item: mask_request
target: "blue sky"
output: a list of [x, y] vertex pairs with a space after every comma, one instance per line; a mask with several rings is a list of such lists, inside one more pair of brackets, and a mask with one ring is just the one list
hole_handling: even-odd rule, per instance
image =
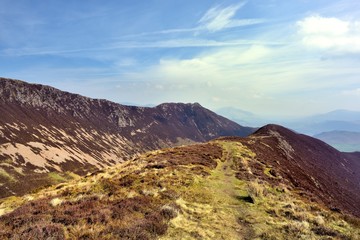
[[74, 0], [0, 0], [0, 76], [53, 86], [61, 89], [95, 98], [105, 98], [116, 102], [142, 105], [166, 102], [197, 102], [213, 110], [223, 107], [233, 107], [268, 116], [300, 116], [339, 109], [360, 110], [360, 1], [348, 0], [292, 0], [250, 0], [246, 1], [164, 0], [130, 1], [124, 0], [88, 1]]

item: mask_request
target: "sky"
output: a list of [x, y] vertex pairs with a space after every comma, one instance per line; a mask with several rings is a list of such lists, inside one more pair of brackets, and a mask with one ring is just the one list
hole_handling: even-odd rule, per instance
[[174, 0], [109, 0], [105, 1], [95, 0], [0, 0], [0, 76], [53, 86], [60, 89], [94, 98], [101, 98], [124, 104], [143, 105], [154, 105], [166, 102], [197, 102], [212, 110], [227, 107], [237, 108], [265, 116], [302, 116], [342, 109], [360, 111], [360, 1], [350, 0], [250, 0], [246, 1]]

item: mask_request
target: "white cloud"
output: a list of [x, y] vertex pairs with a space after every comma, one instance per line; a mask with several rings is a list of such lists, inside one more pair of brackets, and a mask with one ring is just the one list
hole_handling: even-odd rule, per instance
[[336, 18], [329, 18], [318, 16], [311, 16], [297, 22], [297, 26], [299, 27], [299, 32], [301, 35], [303, 44], [309, 47], [325, 50], [330, 50], [333, 54], [344, 53], [360, 53], [360, 22], [356, 21], [347, 21]]
[[214, 82], [228, 82], [240, 80], [239, 76], [240, 69], [248, 65], [260, 63], [266, 59], [270, 59], [272, 50], [270, 48], [260, 45], [255, 45], [251, 46], [234, 48], [225, 48], [188, 59], [164, 59], [160, 60], [159, 64], [151, 68], [150, 72], [145, 75], [157, 76], [154, 78], [169, 81], [177, 81], [182, 82], [186, 81], [191, 82], [197, 81], [198, 82], [203, 82], [208, 86], [213, 86]]
[[[303, 55], [303, 49], [292, 46], [276, 46], [256, 45], [211, 49], [187, 59], [161, 59], [158, 64], [151, 66], [145, 70], [123, 75], [123, 79], [139, 82], [145, 79], [152, 81], [153, 86], [161, 85], [163, 92], [167, 96], [156, 95], [151, 98], [155, 97], [161, 101], [197, 101], [214, 108], [233, 105], [258, 112], [270, 114], [274, 111], [285, 112], [290, 115], [302, 114], [313, 111], [327, 105], [331, 102], [338, 107], [344, 106], [346, 101], [355, 97], [350, 95], [334, 101], [334, 95], [343, 89], [358, 83], [359, 70], [357, 66], [346, 61], [320, 61], [314, 58], [307, 59], [307, 54]], [[305, 110], [304, 106], [308, 106]]]
[[231, 28], [261, 23], [264, 21], [260, 19], [233, 19], [238, 10], [244, 6], [247, 2], [243, 2], [236, 5], [232, 5], [227, 7], [221, 8], [219, 6], [209, 9], [205, 14], [199, 21], [200, 27], [197, 29], [205, 29], [211, 32], [221, 31], [222, 29]]
[[262, 45], [253, 45], [249, 47], [244, 49], [231, 49], [219, 51], [217, 53], [210, 55], [205, 58], [206, 60], [211, 61], [215, 63], [224, 63], [235, 66], [235, 65], [244, 64], [248, 64], [255, 63], [262, 60], [267, 57], [271, 53], [271, 49]]
[[348, 33], [349, 29], [349, 22], [345, 21], [335, 18], [326, 18], [319, 16], [310, 16], [312, 17], [308, 17], [303, 20], [298, 22], [298, 24], [300, 27], [300, 31], [307, 35], [308, 34], [317, 34], [333, 36], [342, 35]]

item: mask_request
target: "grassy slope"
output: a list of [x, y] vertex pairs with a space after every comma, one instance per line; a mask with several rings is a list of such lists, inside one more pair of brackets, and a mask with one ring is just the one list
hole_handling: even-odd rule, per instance
[[[255, 160], [255, 154], [240, 143], [228, 141], [217, 141], [206, 144], [201, 144], [147, 153], [136, 159], [87, 177], [58, 185], [23, 197], [13, 197], [0, 200], [0, 239], [21, 236], [25, 238], [38, 238], [43, 239], [52, 236], [56, 239], [181, 239], [359, 239], [360, 231], [360, 223], [358, 219], [332, 212], [315, 203], [309, 203], [283, 184], [260, 181], [252, 172], [249, 162]], [[269, 178], [281, 178], [281, 176], [272, 176], [270, 168], [264, 165], [264, 174]]]

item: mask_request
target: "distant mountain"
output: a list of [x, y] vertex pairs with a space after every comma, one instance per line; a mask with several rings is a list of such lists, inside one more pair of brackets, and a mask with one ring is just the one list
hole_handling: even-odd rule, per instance
[[345, 152], [350, 152], [359, 151], [360, 153], [360, 132], [337, 131], [333, 131], [329, 132], [324, 132], [313, 136], [329, 144], [339, 150]]
[[314, 135], [319, 134], [323, 132], [339, 131], [360, 132], [360, 123], [356, 122], [338, 121], [331, 121], [313, 122], [310, 120], [300, 120], [302, 121], [284, 123], [284, 125], [297, 131], [306, 134], [310, 135]]
[[231, 135], [246, 136], [255, 130], [243, 127], [204, 108], [199, 104], [167, 103], [151, 108], [120, 105], [106, 100], [93, 99], [61, 91], [52, 87], [35, 84], [29, 84], [22, 81], [0, 78], [0, 197], [27, 192], [35, 187], [39, 187], [73, 177], [72, 173], [83, 175], [90, 171], [103, 168], [123, 161], [145, 151], [194, 142], [203, 142], [221, 136]]
[[360, 239], [360, 207], [360, 158], [359, 154], [344, 154], [317, 139], [299, 134], [277, 125], [268, 125], [260, 128], [257, 132], [246, 138], [232, 137], [223, 137], [210, 142], [160, 150], [146, 153], [126, 162], [70, 182], [52, 186], [41, 191], [21, 197], [13, 197], [2, 200], [0, 206], [0, 239], [180, 239]]
[[355, 122], [360, 121], [360, 112], [356, 111], [342, 110], [344, 109], [340, 110], [335, 110], [327, 113], [315, 115], [309, 118], [310, 119], [313, 121], [331, 121], [350, 122]]
[[274, 123], [282, 125], [295, 130], [302, 133], [310, 135], [318, 134], [323, 132], [336, 131], [345, 131], [360, 132], [360, 112], [355, 111], [341, 110], [337, 110], [326, 113], [313, 115], [314, 116], [287, 119], [279, 117], [275, 118], [265, 118], [257, 115], [253, 113], [236, 108], [230, 107], [225, 107], [216, 110], [217, 113], [226, 117], [240, 124], [248, 126], [257, 127], [265, 125], [270, 123]]
[[293, 121], [283, 122], [282, 124], [295, 130], [306, 134], [313, 135], [319, 134], [323, 132], [337, 131], [341, 131], [360, 132], [360, 112], [351, 111], [343, 110], [338, 110], [327, 113], [316, 115], [304, 118], [298, 119]]
[[225, 107], [223, 108], [217, 109], [216, 112], [217, 113], [230, 119], [233, 121], [237, 122], [239, 124], [246, 126], [259, 127], [267, 124], [272, 121], [270, 121], [259, 116], [253, 113], [236, 108], [230, 107]]

